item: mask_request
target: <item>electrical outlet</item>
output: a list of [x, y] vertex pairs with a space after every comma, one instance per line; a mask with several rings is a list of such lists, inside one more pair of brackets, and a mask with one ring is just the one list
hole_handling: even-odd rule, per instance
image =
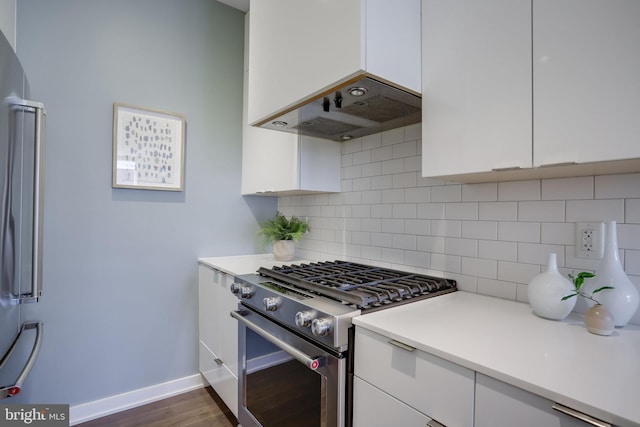
[[592, 259], [600, 259], [603, 257], [604, 249], [604, 222], [576, 222], [576, 237], [575, 239], [576, 257]]

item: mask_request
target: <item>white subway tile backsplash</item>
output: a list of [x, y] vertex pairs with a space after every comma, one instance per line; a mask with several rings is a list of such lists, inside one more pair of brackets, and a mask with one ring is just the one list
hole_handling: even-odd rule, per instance
[[541, 243], [564, 245], [575, 245], [575, 224], [571, 223], [541, 223]]
[[497, 222], [493, 221], [461, 221], [461, 237], [465, 238], [489, 240], [497, 240]]
[[479, 202], [479, 219], [482, 220], [509, 221], [517, 221], [518, 213], [518, 206], [517, 202]]
[[388, 160], [380, 162], [381, 166], [381, 174], [395, 174], [404, 172], [404, 160], [400, 158], [401, 159], [396, 159]]
[[401, 219], [381, 219], [381, 231], [385, 233], [392, 233], [401, 234], [405, 232], [405, 221]]
[[518, 222], [500, 222], [498, 225], [498, 240], [506, 241], [527, 242], [537, 243], [540, 242], [540, 223]]
[[625, 272], [629, 275], [640, 275], [640, 251], [636, 250], [625, 250], [625, 261], [624, 268]]
[[381, 190], [380, 193], [381, 199], [381, 203], [405, 203], [405, 193], [404, 189], [390, 189], [388, 190]]
[[463, 257], [461, 260], [461, 270], [462, 274], [493, 279], [497, 279], [497, 261], [495, 260], [484, 259], [472, 257]]
[[592, 199], [594, 194], [594, 177], [577, 177], [574, 178], [545, 179], [541, 181], [542, 195], [542, 200], [560, 200], [583, 199]]
[[517, 261], [517, 243], [513, 242], [497, 241], [479, 240], [478, 246], [479, 250], [478, 253], [480, 258], [492, 259], [504, 261]]
[[417, 176], [416, 172], [406, 172], [393, 175], [393, 188], [403, 188], [416, 187], [417, 180]]
[[415, 235], [399, 234], [393, 234], [392, 244], [393, 248], [400, 249], [410, 250], [415, 251], [417, 248], [417, 238]]
[[407, 157], [416, 156], [417, 152], [417, 141], [413, 140], [407, 142], [395, 144], [392, 146], [393, 158], [402, 158]]
[[618, 175], [607, 175], [595, 177], [595, 199], [640, 198], [640, 174], [622, 174]]
[[393, 218], [417, 218], [417, 204], [393, 204]]
[[618, 222], [624, 221], [624, 199], [614, 199], [612, 200], [566, 200], [566, 222], [591, 221], [607, 221], [614, 220]]
[[478, 293], [505, 299], [516, 300], [516, 284], [511, 282], [502, 281], [483, 278], [479, 277], [477, 285]]
[[454, 237], [461, 237], [461, 221], [443, 220], [431, 220], [431, 232], [433, 236]]
[[452, 220], [478, 220], [478, 203], [447, 203], [445, 207], [445, 218]]
[[376, 189], [380, 190], [383, 189], [389, 189], [393, 187], [393, 179], [392, 175], [381, 175], [379, 176], [373, 176], [372, 179], [372, 189]]
[[419, 251], [444, 254], [444, 245], [445, 239], [444, 237], [428, 236], [417, 236], [417, 250]]
[[461, 185], [446, 185], [444, 186], [435, 186], [431, 188], [431, 202], [461, 202]]
[[640, 223], [640, 199], [626, 199], [625, 202], [625, 223]]
[[445, 271], [443, 272], [461, 273], [461, 260], [460, 256], [448, 255], [441, 254], [437, 253], [431, 253], [431, 263], [430, 268], [436, 270]]
[[541, 185], [540, 180], [531, 180], [527, 181], [501, 182], [497, 183], [498, 187], [498, 201], [513, 201], [536, 200], [541, 200]]
[[616, 227], [617, 229], [618, 245], [620, 249], [625, 249], [640, 250], [640, 225], [632, 224], [617, 224]]
[[565, 218], [565, 201], [522, 201], [518, 203], [518, 221], [554, 222], [564, 222]]
[[445, 203], [427, 203], [425, 204], [417, 204], [417, 212], [418, 218], [427, 219], [445, 219]]
[[498, 261], [498, 280], [527, 284], [537, 275], [541, 273], [541, 267], [538, 265], [502, 261]]
[[426, 203], [430, 202], [430, 187], [416, 187], [414, 188], [407, 188], [404, 190], [405, 198], [406, 203]]
[[481, 184], [470, 184], [462, 185], [461, 192], [462, 201], [465, 202], [496, 201], [497, 201], [497, 183], [483, 183]]
[[[455, 279], [462, 290], [527, 302], [527, 283], [545, 269], [549, 252], [556, 252], [561, 274], [595, 270], [601, 260], [577, 258], [575, 254], [575, 221], [617, 221], [621, 259], [631, 279], [640, 287], [640, 173], [632, 174], [469, 184], [463, 184], [421, 176], [421, 125], [417, 124], [349, 141], [342, 146], [342, 192], [332, 194], [314, 194], [280, 197], [278, 209], [286, 214], [310, 218], [312, 229], [299, 243], [299, 256], [314, 260], [343, 259]], [[640, 312], [631, 321], [640, 324]]]
[[373, 162], [377, 162], [389, 160], [393, 159], [393, 153], [392, 146], [386, 146], [377, 148], [371, 150], [371, 159]]
[[450, 255], [457, 255], [469, 257], [477, 257], [478, 251], [478, 241], [473, 239], [451, 238], [445, 238], [445, 254]]
[[531, 243], [518, 243], [518, 257], [517, 259], [519, 263], [535, 264], [546, 266], [548, 262], [548, 253], [556, 253], [557, 257], [557, 265], [562, 268], [565, 264], [564, 259], [564, 245], [559, 245], [537, 244]]
[[417, 236], [424, 235], [430, 235], [430, 221], [422, 219], [405, 219], [404, 222], [404, 233], [408, 234], [419, 235]]

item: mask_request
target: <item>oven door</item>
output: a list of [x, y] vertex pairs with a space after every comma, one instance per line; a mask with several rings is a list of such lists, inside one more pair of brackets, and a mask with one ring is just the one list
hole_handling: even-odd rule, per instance
[[343, 354], [334, 354], [304, 339], [245, 306], [241, 306], [240, 310], [230, 313], [238, 320], [239, 358], [240, 374], [238, 420], [242, 427], [345, 427], [345, 404], [346, 360]]

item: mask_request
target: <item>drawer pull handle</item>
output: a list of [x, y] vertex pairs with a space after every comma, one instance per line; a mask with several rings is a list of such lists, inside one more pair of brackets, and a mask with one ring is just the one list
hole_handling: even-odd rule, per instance
[[588, 415], [573, 409], [557, 403], [552, 404], [553, 409], [563, 413], [567, 415], [585, 422], [593, 426], [600, 427], [612, 427], [612, 425], [592, 417]]
[[569, 166], [575, 165], [578, 163], [571, 161], [567, 161], [569, 162], [564, 162], [545, 164], [539, 166], [542, 168], [552, 167]]
[[523, 169], [519, 166], [514, 166], [510, 167], [506, 167], [494, 168], [491, 170], [494, 172], [498, 172], [513, 171], [519, 170]]
[[214, 359], [215, 363], [220, 366], [224, 364], [223, 360], [219, 358], [215, 358], [217, 359]]
[[428, 427], [446, 427], [446, 426], [442, 424], [437, 421], [432, 419], [425, 425]]
[[416, 348], [398, 341], [392, 339], [387, 342], [392, 345], [407, 351], [411, 352], [415, 350]]

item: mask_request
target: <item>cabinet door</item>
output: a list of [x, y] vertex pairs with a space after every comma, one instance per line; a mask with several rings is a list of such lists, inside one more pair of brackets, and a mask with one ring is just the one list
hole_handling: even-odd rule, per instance
[[640, 48], [640, 2], [631, 0], [533, 0], [534, 116], [534, 165], [542, 165], [569, 162], [579, 163], [634, 158], [640, 157]]
[[475, 427], [517, 426], [522, 427], [584, 427], [591, 425], [572, 417], [566, 415], [552, 409], [552, 402], [531, 393], [478, 373], [476, 377], [476, 392]]
[[238, 309], [238, 298], [231, 292], [230, 288], [233, 283], [233, 276], [220, 272], [215, 272], [219, 286], [219, 301], [218, 324], [220, 331], [220, 357], [223, 362], [237, 378], [238, 372], [238, 322], [230, 316], [230, 312]]
[[353, 427], [386, 427], [391, 426], [414, 427], [425, 427], [430, 420], [428, 417], [359, 378], [355, 376], [354, 381], [353, 412]]
[[383, 336], [356, 326], [354, 353], [354, 371], [355, 375], [413, 408], [447, 426], [471, 426], [473, 422], [474, 388], [474, 372], [470, 370], [419, 350], [404, 347]]
[[199, 312], [199, 339], [217, 358], [220, 344], [220, 338], [217, 320], [219, 307], [218, 290], [214, 280], [214, 270], [203, 266], [199, 266], [199, 294], [198, 298]]
[[423, 128], [422, 176], [439, 176], [491, 171], [495, 169], [532, 167], [531, 20], [531, 0], [423, 0], [422, 5], [422, 72]]

